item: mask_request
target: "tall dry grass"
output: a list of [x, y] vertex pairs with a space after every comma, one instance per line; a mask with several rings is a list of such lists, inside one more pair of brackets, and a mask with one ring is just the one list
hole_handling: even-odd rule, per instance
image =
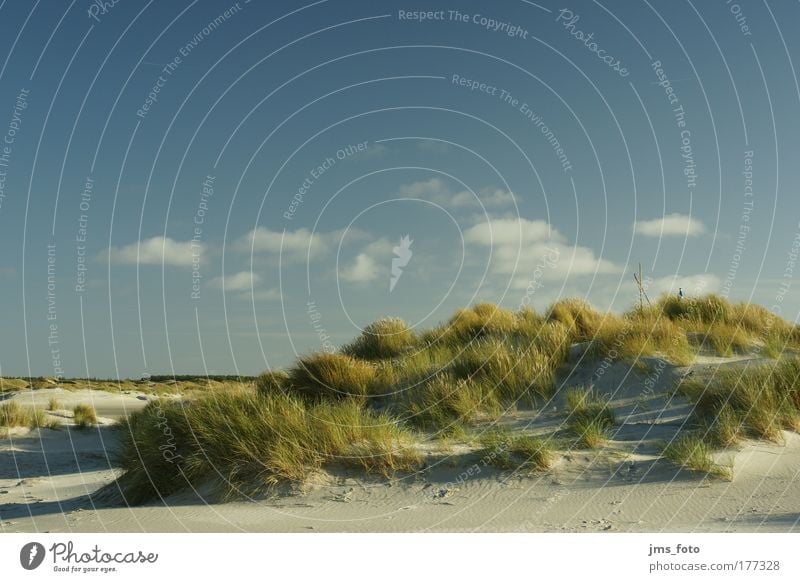
[[285, 394], [260, 394], [252, 390], [231, 390], [215, 394], [210, 394], [188, 403], [172, 401], [154, 401], [122, 423], [119, 429], [122, 443], [119, 459], [125, 472], [118, 482], [127, 501], [136, 504], [170, 495], [188, 486], [199, 487], [213, 483], [227, 496], [265, 491], [282, 484], [303, 482], [314, 472], [327, 465], [356, 466], [365, 470], [387, 475], [397, 471], [410, 471], [416, 467], [420, 459], [411, 434], [386, 415], [363, 410], [357, 401], [328, 402], [309, 405], [302, 400]]

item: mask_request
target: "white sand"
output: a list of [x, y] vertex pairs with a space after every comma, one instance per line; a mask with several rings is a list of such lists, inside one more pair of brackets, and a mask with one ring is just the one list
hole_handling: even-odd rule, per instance
[[[484, 465], [479, 455], [445, 454], [430, 458], [427, 470], [389, 483], [356, 479], [351, 476], [321, 476], [306, 493], [276, 498], [208, 505], [190, 493], [177, 494], [163, 503], [128, 509], [88, 496], [116, 478], [106, 452], [114, 449], [114, 433], [110, 427], [84, 432], [73, 430], [31, 432], [0, 439], [0, 527], [7, 532], [54, 531], [122, 531], [173, 532], [240, 531], [255, 532], [352, 531], [356, 532], [487, 531], [592, 532], [754, 531], [781, 532], [800, 530], [800, 436], [786, 431], [784, 444], [749, 442], [718, 456], [721, 462], [732, 458], [735, 476], [732, 483], [681, 470], [658, 458], [658, 443], [676, 435], [690, 410], [684, 401], [670, 400], [665, 391], [687, 372], [699, 378], [713, 375], [719, 366], [742, 365], [742, 361], [699, 361], [690, 369], [665, 365], [659, 372], [659, 360], [652, 359], [650, 372], [628, 373], [628, 366], [613, 364], [597, 377], [598, 362], [580, 362], [577, 354], [564, 386], [592, 383], [602, 392], [613, 392], [619, 425], [611, 442], [600, 451], [575, 452], [562, 456], [550, 471], [532, 476], [501, 472]], [[559, 424], [561, 396], [540, 413], [522, 412], [505, 415], [504, 425], [535, 432]], [[123, 404], [97, 394], [97, 408], [111, 418], [145, 403], [134, 396]], [[648, 377], [655, 389], [644, 391]], [[472, 469], [470, 477], [457, 481]]]

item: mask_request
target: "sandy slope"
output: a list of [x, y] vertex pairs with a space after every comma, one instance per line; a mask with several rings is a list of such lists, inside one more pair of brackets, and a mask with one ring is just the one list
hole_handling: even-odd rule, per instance
[[[0, 525], [3, 531], [532, 531], [792, 531], [800, 528], [800, 436], [787, 432], [782, 445], [754, 441], [722, 454], [720, 461], [733, 460], [735, 475], [733, 482], [702, 478], [658, 459], [658, 443], [677, 434], [689, 411], [686, 403], [669, 397], [668, 390], [680, 376], [711, 377], [720, 366], [740, 366], [748, 361], [701, 358], [690, 368], [678, 368], [653, 358], [649, 370], [630, 371], [627, 365], [583, 361], [578, 350], [563, 375], [564, 386], [593, 383], [599, 391], [612, 393], [620, 424], [611, 443], [601, 451], [565, 454], [551, 471], [533, 476], [499, 472], [486, 465], [479, 455], [457, 450], [430, 456], [426, 470], [390, 483], [364, 481], [345, 474], [321, 476], [305, 493], [277, 498], [209, 505], [190, 493], [174, 496], [165, 503], [129, 509], [89, 494], [114, 480], [115, 474], [106, 452], [114, 449], [114, 433], [108, 426], [87, 433], [74, 430], [30, 432], [0, 440]], [[562, 396], [558, 396], [540, 413], [520, 411], [504, 416], [503, 424], [528, 431], [545, 431], [561, 422]], [[110, 400], [97, 403], [104, 416], [117, 416], [124, 404]], [[125, 401], [124, 412], [134, 403]]]

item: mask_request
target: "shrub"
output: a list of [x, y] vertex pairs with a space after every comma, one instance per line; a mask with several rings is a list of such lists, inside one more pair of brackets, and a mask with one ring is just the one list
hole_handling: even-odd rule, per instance
[[292, 389], [303, 395], [315, 398], [341, 398], [349, 396], [362, 398], [369, 395], [376, 377], [375, 368], [368, 363], [344, 354], [332, 353], [317, 353], [300, 359], [296, 365], [289, 370], [289, 379]]
[[84, 429], [97, 425], [98, 421], [95, 410], [91, 405], [85, 404], [78, 404], [73, 409], [73, 420], [77, 428]]
[[228, 495], [268, 491], [281, 484], [302, 483], [315, 471], [332, 464], [354, 465], [384, 474], [415, 469], [420, 459], [410, 435], [387, 416], [364, 411], [353, 401], [322, 403], [307, 408], [303, 401], [284, 394], [258, 395], [251, 391], [234, 390], [215, 394], [209, 394], [189, 403], [153, 401], [122, 423], [120, 459], [124, 472], [118, 482], [127, 502], [135, 504], [172, 494], [190, 485], [196, 487], [214, 482]]
[[358, 358], [369, 360], [395, 358], [416, 345], [417, 339], [412, 329], [401, 318], [385, 318], [367, 325], [357, 339], [343, 348], [343, 353]]

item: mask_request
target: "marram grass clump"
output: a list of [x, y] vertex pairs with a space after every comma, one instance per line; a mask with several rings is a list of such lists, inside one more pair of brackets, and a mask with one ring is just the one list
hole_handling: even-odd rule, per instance
[[362, 398], [370, 395], [376, 380], [376, 368], [369, 363], [345, 354], [323, 352], [300, 358], [296, 364], [289, 371], [289, 380], [292, 390], [302, 395], [317, 399], [323, 398], [341, 399], [347, 397], [357, 397]]
[[78, 404], [73, 409], [73, 421], [78, 429], [86, 429], [97, 425], [98, 421], [95, 410], [91, 405], [85, 404]]
[[389, 475], [396, 471], [411, 471], [417, 467], [420, 457], [411, 434], [386, 415], [363, 410], [357, 401], [350, 400], [309, 405], [301, 399], [278, 393], [260, 395], [252, 390], [240, 389], [205, 395], [191, 402], [154, 401], [122, 423], [119, 429], [122, 441], [119, 459], [124, 471], [118, 483], [127, 502], [136, 504], [170, 495], [190, 486], [197, 487], [213, 483], [227, 496], [265, 492], [280, 484], [301, 484], [314, 472], [331, 465], [356, 466], [369, 472]]
[[575, 387], [567, 391], [565, 399], [568, 413], [567, 420], [567, 428], [576, 439], [575, 444], [582, 448], [597, 448], [607, 441], [610, 437], [611, 430], [615, 423], [615, 415], [606, 397], [598, 394], [593, 390], [580, 387]]
[[418, 341], [416, 335], [406, 322], [399, 318], [390, 317], [381, 319], [366, 326], [360, 335], [351, 343], [342, 348], [343, 353], [360, 359], [369, 360], [388, 359], [397, 357], [414, 347]]
[[54, 428], [58, 425], [54, 421], [50, 420], [45, 412], [30, 406], [24, 406], [15, 401], [0, 404], [0, 427], [25, 427], [33, 429], [38, 428]]
[[732, 468], [714, 462], [711, 449], [701, 436], [696, 434], [684, 434], [663, 446], [662, 453], [665, 458], [683, 468], [716, 476], [725, 479], [732, 479]]

